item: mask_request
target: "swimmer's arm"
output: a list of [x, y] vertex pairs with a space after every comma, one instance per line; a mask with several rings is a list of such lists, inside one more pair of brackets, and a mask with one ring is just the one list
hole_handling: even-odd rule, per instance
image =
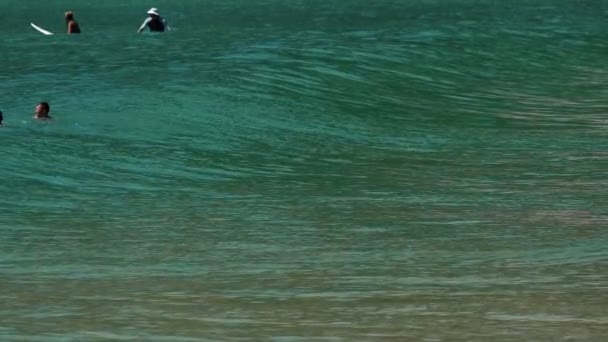
[[168, 31], [172, 31], [172, 30], [167, 21], [165, 20], [167, 19], [163, 19], [163, 22], [167, 30]]
[[72, 21], [71, 22], [70, 21], [68, 25], [68, 29], [67, 33], [69, 34], [72, 34], [74, 32], [76, 25], [76, 23]]
[[151, 20], [151, 18], [146, 18], [143, 23], [140, 27], [137, 32], [140, 33], [143, 31]]

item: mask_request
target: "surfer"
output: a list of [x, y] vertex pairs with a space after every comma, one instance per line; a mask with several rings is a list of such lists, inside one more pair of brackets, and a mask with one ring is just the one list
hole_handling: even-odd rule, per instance
[[36, 119], [42, 120], [46, 120], [53, 119], [51, 118], [53, 117], [49, 116], [50, 108], [49, 104], [46, 102], [40, 102], [35, 108], [35, 114], [33, 118]]
[[67, 33], [70, 34], [77, 34], [81, 33], [80, 28], [78, 24], [74, 19], [73, 11], [69, 11], [65, 13], [65, 17], [67, 28]]
[[138, 30], [138, 33], [141, 33], [147, 26], [151, 32], [157, 32], [172, 31], [168, 24], [166, 20], [162, 17], [160, 15], [157, 8], [152, 8], [147, 12], [148, 16]]

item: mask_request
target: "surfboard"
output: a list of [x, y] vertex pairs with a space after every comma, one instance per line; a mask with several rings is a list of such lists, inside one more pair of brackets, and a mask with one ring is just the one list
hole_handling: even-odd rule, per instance
[[46, 30], [38, 26], [33, 23], [30, 23], [32, 27], [41, 33], [45, 35], [53, 35], [53, 33]]

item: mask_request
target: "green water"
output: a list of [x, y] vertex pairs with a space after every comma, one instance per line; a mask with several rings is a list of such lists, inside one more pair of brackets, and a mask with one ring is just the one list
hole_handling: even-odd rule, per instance
[[[0, 106], [7, 125], [0, 128], [0, 340], [41, 341], [126, 340], [188, 341], [215, 340], [334, 341], [600, 341], [608, 335], [608, 256], [607, 137], [608, 87], [606, 2], [596, 1], [363, 1], [158, 1], [152, 4], [141, 1], [4, 1], [0, 5], [4, 25], [0, 42]], [[170, 34], [135, 34], [151, 6], [158, 7], [174, 29]], [[84, 34], [67, 37], [62, 17], [65, 10], [73, 10]], [[40, 101], [50, 102], [53, 122], [33, 122], [33, 107]], [[44, 37], [29, 26], [30, 21], [58, 34]]]

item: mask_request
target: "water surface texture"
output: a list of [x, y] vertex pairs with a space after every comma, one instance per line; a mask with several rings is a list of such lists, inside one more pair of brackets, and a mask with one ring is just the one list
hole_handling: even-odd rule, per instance
[[[608, 336], [608, 124], [607, 3], [603, 1], [377, 0], [281, 0], [81, 1], [5, 0], [0, 3], [3, 22], [0, 43], [0, 105], [7, 126], [0, 128], [0, 340], [45, 341], [124, 340], [164, 341], [238, 340], [301, 341], [599, 341]], [[175, 30], [169, 34], [135, 34], [150, 6], [157, 6]], [[66, 36], [63, 12], [73, 10], [83, 32], [80, 36]], [[52, 122], [33, 122], [33, 109], [40, 100], [51, 103]], [[44, 37], [29, 26], [30, 21], [59, 34]]]

